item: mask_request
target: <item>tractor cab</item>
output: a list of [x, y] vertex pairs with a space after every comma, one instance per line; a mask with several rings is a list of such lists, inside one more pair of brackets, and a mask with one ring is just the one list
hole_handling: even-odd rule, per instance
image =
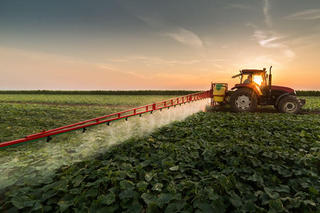
[[249, 88], [253, 90], [259, 96], [264, 96], [262, 95], [268, 96], [269, 91], [270, 93], [270, 88], [267, 86], [271, 84], [271, 78], [269, 78], [269, 83], [268, 80], [269, 75], [267, 73], [266, 69], [265, 68], [261, 70], [255, 69], [248, 69], [240, 70], [239, 74], [232, 77], [233, 78], [240, 78], [240, 83], [235, 85], [232, 89], [233, 90], [240, 88]]
[[241, 69], [240, 74], [233, 76], [233, 78], [240, 77], [240, 84], [247, 84], [254, 83], [258, 85], [259, 86], [261, 86], [266, 83], [267, 79], [266, 76], [267, 78], [266, 70], [257, 70], [249, 69], [247, 70], [242, 70]]
[[[239, 84], [237, 84], [230, 90], [227, 89], [227, 84], [212, 84], [213, 96], [213, 101], [220, 104], [219, 100], [230, 105], [233, 111], [238, 112], [251, 112], [256, 110], [257, 106], [273, 105], [278, 111], [288, 113], [298, 113], [303, 105], [305, 104], [305, 100], [296, 98], [296, 94], [294, 89], [287, 87], [278, 86], [272, 85], [272, 75], [271, 71], [272, 67], [271, 66], [268, 75], [266, 68], [261, 70], [257, 69], [248, 69], [240, 70], [240, 73], [231, 78], [240, 78]], [[218, 85], [225, 85], [226, 90], [221, 92], [224, 92], [224, 98], [221, 98], [221, 93], [219, 89]]]

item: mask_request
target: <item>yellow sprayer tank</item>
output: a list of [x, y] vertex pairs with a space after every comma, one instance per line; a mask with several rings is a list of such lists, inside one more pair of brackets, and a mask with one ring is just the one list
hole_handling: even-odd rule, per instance
[[216, 102], [222, 102], [224, 101], [227, 89], [227, 84], [223, 83], [217, 83], [212, 86], [214, 86], [213, 89], [213, 101]]

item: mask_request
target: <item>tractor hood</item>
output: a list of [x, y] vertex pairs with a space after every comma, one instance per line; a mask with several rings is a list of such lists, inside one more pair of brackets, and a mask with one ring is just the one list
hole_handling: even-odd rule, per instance
[[291, 93], [290, 94], [295, 92], [295, 90], [291, 88], [287, 87], [279, 86], [272, 85], [272, 91], [276, 91], [274, 90], [278, 91], [282, 91], [287, 93]]
[[[279, 86], [272, 85], [271, 90], [274, 91], [280, 91], [282, 93], [287, 93], [291, 94], [295, 93], [295, 90], [291, 88], [287, 87]], [[255, 86], [252, 86], [255, 84], [236, 84], [231, 90], [237, 89], [238, 88], [247, 87], [255, 90]]]

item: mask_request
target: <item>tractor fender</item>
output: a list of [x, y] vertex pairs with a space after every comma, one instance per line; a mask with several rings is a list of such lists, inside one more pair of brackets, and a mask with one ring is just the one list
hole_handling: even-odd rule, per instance
[[278, 97], [277, 98], [275, 102], [275, 106], [278, 106], [279, 103], [282, 98], [286, 96], [291, 95], [291, 93], [284, 93]]
[[257, 85], [253, 84], [237, 84], [231, 89], [234, 90], [234, 89], [247, 88], [251, 89], [258, 95], [256, 96], [261, 96], [262, 94], [261, 90]]

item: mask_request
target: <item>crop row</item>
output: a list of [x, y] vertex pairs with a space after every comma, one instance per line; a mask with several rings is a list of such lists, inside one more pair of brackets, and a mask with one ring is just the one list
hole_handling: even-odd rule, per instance
[[152, 95], [136, 96], [120, 95], [122, 96], [110, 95], [55, 95], [47, 94], [43, 95], [43, 94], [38, 95], [22, 94], [0, 94], [0, 102], [4, 102], [8, 103], [9, 102], [25, 103], [56, 104], [64, 104], [87, 105], [108, 105], [110, 106], [115, 105], [136, 106], [148, 104], [159, 101], [168, 99], [174, 96], [164, 96]]

